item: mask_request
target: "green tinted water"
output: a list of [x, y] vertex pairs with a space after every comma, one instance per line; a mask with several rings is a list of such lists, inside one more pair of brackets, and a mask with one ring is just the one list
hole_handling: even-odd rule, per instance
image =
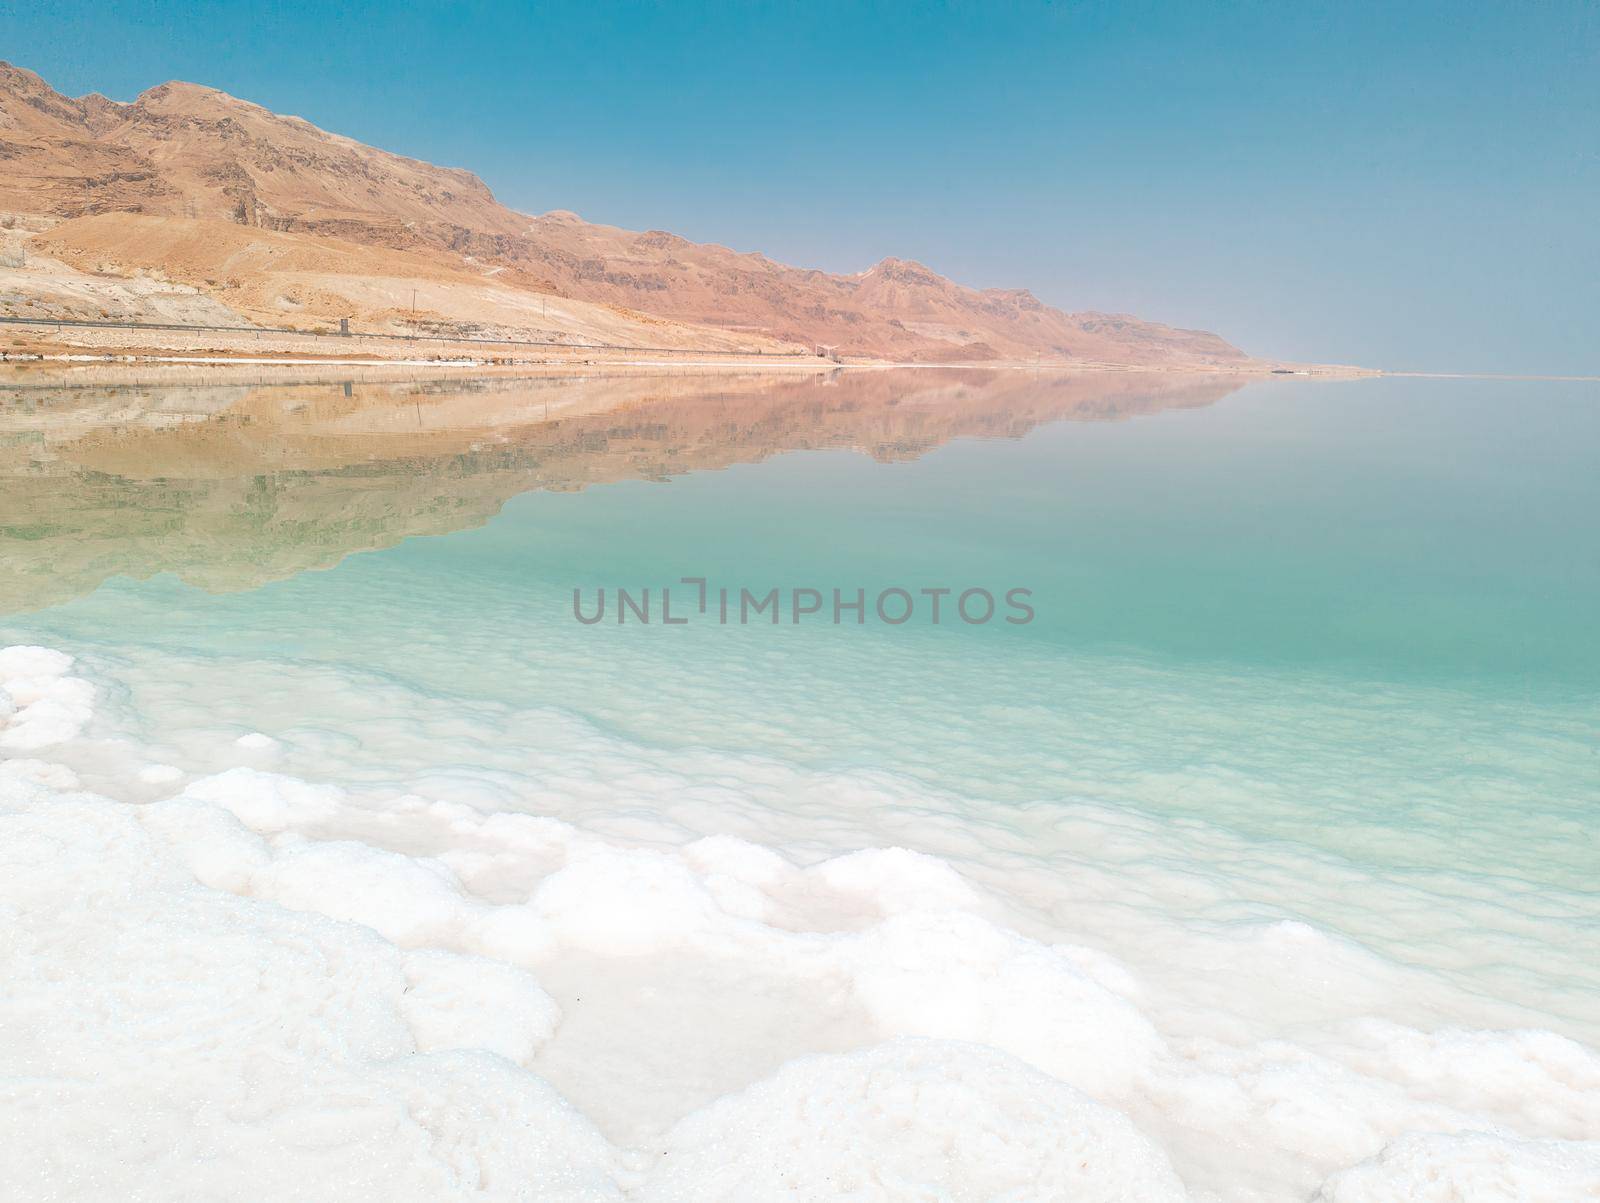
[[[974, 808], [1075, 800], [1204, 819], [1253, 838], [1294, 840], [1368, 865], [1469, 870], [1583, 888], [1592, 874], [1600, 819], [1600, 539], [1600, 385], [1390, 379], [1329, 384], [1256, 382], [1211, 404], [1103, 421], [1048, 422], [1018, 439], [958, 439], [896, 463], [826, 446], [712, 471], [516, 495], [484, 527], [408, 541], [242, 592], [212, 595], [172, 578], [114, 579], [89, 595], [8, 622], [8, 637], [67, 647], [162, 649], [176, 661], [225, 663], [240, 691], [251, 690], [252, 663], [326, 664], [400, 681], [430, 694], [567, 710], [631, 742], [762, 755], [833, 772], [888, 773], [969, 798]], [[696, 613], [685, 626], [661, 625], [659, 589], [673, 585], [676, 612], [692, 610], [687, 576], [734, 589], [867, 592], [867, 622], [831, 624], [831, 604], [803, 623], [724, 625]], [[952, 617], [889, 626], [870, 614], [876, 592], [934, 587], [1030, 590], [1033, 623], [969, 625]], [[655, 595], [652, 624], [613, 622], [617, 587]], [[571, 595], [613, 594], [607, 622], [576, 623]], [[446, 480], [460, 463], [409, 461], [386, 470]], [[326, 538], [325, 520], [277, 526], [279, 539]]]

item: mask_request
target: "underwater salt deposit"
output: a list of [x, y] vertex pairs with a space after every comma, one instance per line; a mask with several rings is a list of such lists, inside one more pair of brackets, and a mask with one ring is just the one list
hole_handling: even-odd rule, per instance
[[[1072, 382], [932, 371], [816, 382], [656, 382], [596, 398], [584, 382], [473, 385], [480, 409], [505, 399], [499, 424], [406, 432], [391, 415], [462, 404], [460, 394], [371, 383], [125, 393], [26, 414], [44, 436], [3, 446], [8, 614], [0, 620], [1, 1197], [644, 1200], [1549, 1201], [1600, 1198], [1600, 904], [1596, 900], [1600, 654], [1594, 386], [1366, 381], [1327, 386]], [[572, 589], [660, 586], [686, 577], [747, 586], [1030, 588], [1039, 618], [1027, 624], [575, 623]]]

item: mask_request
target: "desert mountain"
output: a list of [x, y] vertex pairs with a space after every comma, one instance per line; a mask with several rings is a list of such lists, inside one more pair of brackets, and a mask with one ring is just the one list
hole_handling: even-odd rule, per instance
[[[546, 339], [557, 342], [722, 351], [792, 352], [796, 347], [763, 336], [659, 318], [614, 305], [534, 291], [495, 269], [488, 272], [448, 253], [427, 248], [404, 251], [304, 233], [271, 230], [205, 219], [111, 212], [63, 221], [31, 238], [34, 249], [81, 273], [113, 273], [134, 281], [157, 279], [190, 289], [225, 307], [235, 323], [244, 319], [264, 326], [331, 327], [348, 315], [362, 329], [396, 329], [427, 334], [464, 333], [472, 337]], [[35, 272], [34, 287], [63, 286], [58, 273]], [[145, 320], [135, 312], [122, 314], [130, 320]]]
[[[62, 96], [31, 71], [0, 63], [0, 211], [69, 220], [113, 213], [184, 219], [194, 225], [170, 228], [197, 249], [178, 255], [192, 259], [219, 238], [217, 224], [276, 234], [403, 254], [406, 279], [439, 277], [610, 307], [631, 319], [645, 314], [771, 344], [827, 344], [849, 354], [924, 360], [1043, 359], [1146, 365], [1243, 365], [1248, 357], [1216, 336], [1112, 314], [1058, 312], [1025, 291], [965, 288], [914, 262], [890, 258], [855, 276], [807, 270], [658, 231], [639, 233], [586, 222], [566, 211], [530, 217], [502, 206], [477, 176], [381, 151], [209, 88], [175, 81], [150, 89], [130, 103]], [[68, 222], [51, 232], [51, 254], [152, 268], [135, 260], [152, 227]], [[209, 296], [232, 304], [216, 283], [200, 283]]]

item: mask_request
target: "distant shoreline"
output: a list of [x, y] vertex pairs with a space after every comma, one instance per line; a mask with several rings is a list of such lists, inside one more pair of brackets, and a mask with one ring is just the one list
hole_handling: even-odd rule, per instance
[[511, 350], [480, 340], [442, 341], [437, 354], [418, 354], [415, 342], [398, 335], [391, 343], [369, 336], [362, 339], [360, 352], [328, 350], [329, 341], [345, 341], [334, 333], [274, 331], [194, 331], [65, 325], [43, 318], [36, 324], [9, 324], [7, 341], [0, 345], [0, 363], [148, 363], [257, 366], [402, 367], [433, 369], [641, 367], [654, 368], [729, 368], [747, 371], [834, 371], [844, 369], [921, 368], [1002, 371], [1035, 370], [1199, 376], [1254, 376], [1290, 379], [1363, 377], [1385, 374], [1372, 369], [1340, 365], [1308, 365], [1259, 360], [1231, 363], [1134, 364], [1071, 360], [896, 361], [865, 358], [717, 352], [704, 349], [649, 349], [551, 345], [535, 352]]

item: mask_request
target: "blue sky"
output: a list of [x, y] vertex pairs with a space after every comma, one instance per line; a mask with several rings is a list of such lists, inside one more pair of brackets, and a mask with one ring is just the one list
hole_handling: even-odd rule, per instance
[[1519, 372], [1600, 372], [1600, 6], [1590, 0], [1533, 4], [1451, 3], [806, 4], [269, 4], [0, 3], [0, 57], [37, 70], [62, 91], [125, 98], [173, 77], [206, 83], [382, 147], [478, 172], [508, 205], [531, 212], [568, 207], [593, 220], [676, 232], [808, 266], [854, 272], [889, 254], [917, 259], [974, 286], [1027, 286], [1053, 305], [1121, 311], [1215, 330], [1255, 353], [1398, 368]]

